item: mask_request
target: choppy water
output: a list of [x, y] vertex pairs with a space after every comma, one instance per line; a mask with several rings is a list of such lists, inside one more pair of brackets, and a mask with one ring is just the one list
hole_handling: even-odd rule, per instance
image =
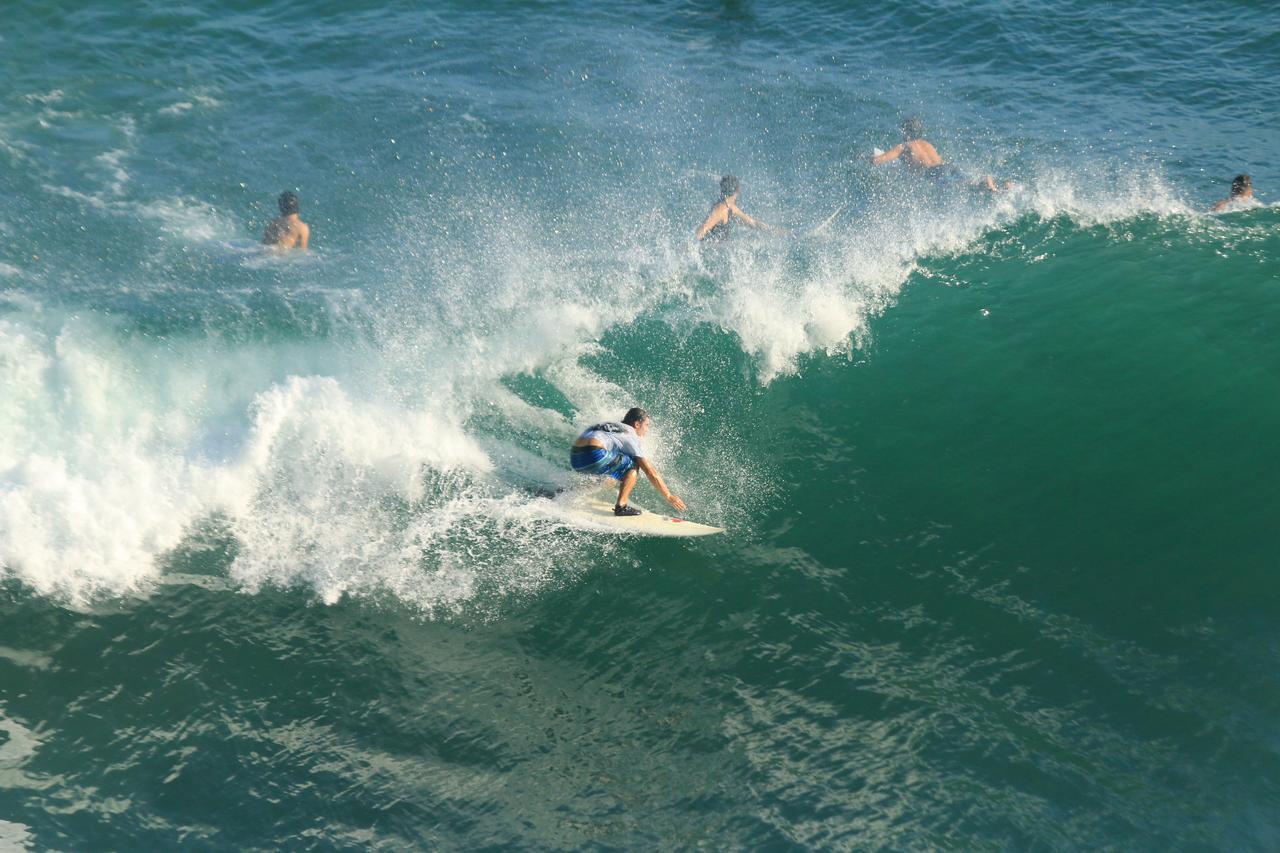
[[[1003, 4], [894, 8], [828, 3], [472, 4], [18, 2], [0, 23], [0, 845], [46, 849], [375, 847], [1273, 849], [1280, 843], [1280, 536], [1276, 535], [1280, 364], [1280, 173], [1273, 163], [1280, 92], [1280, 14], [1270, 4]], [[563, 455], [577, 427], [639, 403], [653, 412], [656, 461], [694, 516], [732, 531], [704, 541], [607, 539], [571, 528], [538, 491], [570, 483]], [[912, 113], [949, 162], [1019, 183], [996, 198], [938, 190], [866, 159]], [[691, 239], [726, 171], [743, 179], [742, 208], [801, 237], [745, 237], [700, 250]], [[281, 257], [254, 246], [282, 188], [299, 192], [313, 251]], [[1239, 170], [1251, 172], [1261, 203], [1222, 216], [1205, 214]]]

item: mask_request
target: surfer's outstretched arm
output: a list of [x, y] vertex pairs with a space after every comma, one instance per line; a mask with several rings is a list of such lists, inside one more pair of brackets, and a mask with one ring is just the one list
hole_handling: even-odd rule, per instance
[[668, 489], [655, 467], [645, 458], [638, 458], [636, 462], [640, 470], [644, 472], [650, 481], [669, 504], [679, 511], [683, 511], [687, 508], [682, 500]]
[[873, 156], [872, 161], [873, 165], [879, 165], [899, 158], [905, 150], [905, 144], [901, 143], [880, 154]]
[[728, 211], [730, 215], [752, 228], [783, 234], [787, 233], [786, 229], [770, 225], [752, 217], [742, 211], [734, 204], [728, 206]]

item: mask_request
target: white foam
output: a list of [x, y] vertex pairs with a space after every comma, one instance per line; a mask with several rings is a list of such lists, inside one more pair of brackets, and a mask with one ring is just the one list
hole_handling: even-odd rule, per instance
[[53, 665], [53, 659], [48, 655], [38, 652], [4, 646], [0, 646], [0, 657], [16, 665], [37, 670], [49, 670]]
[[130, 153], [123, 149], [115, 149], [97, 156], [94, 161], [101, 165], [111, 178], [108, 188], [111, 193], [118, 196], [124, 192], [125, 185], [131, 177], [121, 164], [122, 160]]
[[[889, 308], [924, 259], [968, 251], [992, 230], [1028, 213], [1103, 223], [1145, 213], [1181, 215], [1189, 209], [1153, 174], [1124, 182], [1048, 169], [1011, 193], [948, 205], [873, 198], [842, 215], [818, 240], [749, 239], [695, 249], [688, 221], [671, 222], [625, 198], [548, 223], [512, 200], [485, 208], [401, 213], [403, 231], [370, 252], [404, 279], [365, 299], [359, 290], [296, 287], [325, 303], [324, 316], [338, 328], [369, 326], [369, 333], [299, 342], [235, 343], [178, 334], [162, 341], [140, 338], [87, 311], [81, 319], [45, 315], [39, 303], [14, 301], [15, 311], [0, 324], [0, 567], [32, 589], [79, 607], [106, 595], [144, 593], [164, 578], [173, 550], [202, 525], [235, 541], [227, 586], [252, 592], [270, 586], [306, 586], [322, 600], [388, 596], [430, 612], [451, 612], [492, 595], [534, 589], [616, 547], [570, 531], [511, 481], [560, 482], [565, 445], [582, 422], [614, 417], [638, 402], [665, 415], [652, 437], [658, 465], [704, 521], [718, 523], [722, 495], [759, 491], [755, 464], [736, 458], [732, 435], [698, 447], [703, 480], [668, 465], [696, 434], [700, 402], [645, 379], [602, 378], [589, 366], [611, 336], [626, 336], [640, 319], [679, 331], [705, 323], [734, 336], [762, 385], [797, 371], [813, 354], [846, 355], [869, 339], [875, 315]], [[46, 185], [45, 189], [110, 215], [154, 221], [162, 231], [188, 241], [223, 240], [237, 229], [213, 207], [190, 197], [153, 201], [128, 199], [127, 146], [102, 153], [96, 163], [110, 180], [99, 193]], [[502, 383], [520, 373], [537, 373], [562, 394], [572, 411], [530, 404]], [[322, 272], [323, 254], [253, 256], [253, 264], [305, 264]]]
[[1196, 212], [1155, 170], [1098, 166], [1091, 171], [1077, 166], [1069, 170], [1061, 167], [1047, 167], [1039, 170], [1022, 197], [1027, 208], [1046, 220], [1066, 216], [1085, 226], [1110, 224], [1142, 215], [1171, 216], [1190, 215]]
[[[77, 320], [29, 314], [0, 323], [4, 399], [13, 400], [0, 424], [0, 563], [32, 589], [78, 606], [103, 595], [143, 592], [161, 580], [168, 555], [196, 525], [213, 520], [237, 543], [230, 578], [239, 589], [305, 584], [323, 600], [388, 595], [429, 612], [457, 610], [490, 594], [533, 589], [608, 546], [568, 530], [502, 478], [517, 470], [536, 480], [554, 475], [576, 424], [560, 412], [528, 404], [501, 384], [511, 374], [539, 370], [570, 401], [578, 421], [612, 417], [639, 401], [670, 415], [652, 437], [660, 467], [678, 451], [698, 406], [674, 390], [654, 391], [646, 401], [584, 366], [603, 335], [647, 314], [677, 322], [710, 322], [732, 332], [756, 359], [760, 382], [793, 370], [807, 352], [843, 352], [866, 335], [868, 318], [892, 302], [921, 245], [961, 245], [979, 226], [841, 233], [797, 261], [785, 242], [728, 246], [712, 294], [691, 290], [687, 232], [658, 246], [642, 239], [622, 247], [599, 240], [574, 252], [514, 216], [478, 225], [484, 253], [462, 241], [436, 253], [405, 256], [404, 311], [380, 311], [373, 349], [352, 343], [226, 344], [200, 339], [138, 340], [91, 316]], [[665, 472], [691, 505], [712, 506], [725, 487], [741, 487], [751, 474], [736, 470], [724, 449], [708, 445], [701, 454], [730, 462], [707, 483]], [[132, 206], [127, 209], [173, 222], [190, 211]], [[108, 211], [119, 212], [126, 202], [95, 198]]]
[[100, 210], [112, 210], [111, 203], [94, 194], [83, 193], [66, 186], [43, 184], [42, 189], [47, 193], [71, 199]]
[[[85, 193], [68, 187], [44, 184], [42, 188], [45, 192], [74, 200], [92, 208], [112, 215], [134, 219], [144, 219], [157, 222], [162, 232], [189, 242], [208, 242], [233, 239], [239, 229], [213, 206], [197, 199], [180, 197], [171, 199], [140, 202], [115, 198], [104, 198], [101, 193]], [[116, 181], [108, 187], [113, 195], [122, 194], [128, 175], [120, 168]]]
[[190, 242], [207, 242], [232, 239], [238, 232], [236, 225], [213, 206], [197, 199], [180, 197], [172, 199], [135, 203], [128, 206], [125, 213], [158, 222], [163, 232]]
[[7, 735], [0, 743], [0, 789], [22, 788], [31, 786], [35, 781], [26, 774], [23, 768], [39, 749], [41, 742], [36, 733], [26, 726], [5, 715], [4, 706], [0, 704], [0, 731]]
[[54, 89], [44, 93], [34, 93], [23, 95], [24, 101], [47, 104], [60, 102], [65, 96], [64, 90], [59, 89]]
[[14, 126], [19, 123], [11, 117], [0, 118], [0, 147], [14, 162], [31, 163], [32, 155], [38, 148], [31, 143], [14, 137], [19, 134], [15, 133]]
[[0, 819], [0, 850], [8, 850], [12, 851], [32, 849], [34, 845], [34, 838], [25, 824]]
[[1236, 198], [1228, 200], [1228, 204], [1222, 210], [1209, 212], [1220, 215], [1268, 207], [1273, 207], [1280, 206], [1280, 202], [1276, 202], [1269, 205], [1263, 202], [1255, 196], [1251, 196], [1247, 198]]
[[209, 95], [194, 93], [186, 99], [175, 102], [168, 106], [159, 109], [157, 113], [161, 115], [180, 115], [194, 110], [197, 106], [211, 109], [223, 106], [223, 102]]
[[[549, 572], [548, 556], [575, 544], [572, 536], [533, 548], [552, 529], [544, 520], [525, 514], [510, 489], [494, 491], [492, 460], [464, 424], [467, 408], [446, 385], [406, 401], [377, 379], [377, 358], [300, 345], [225, 349], [206, 340], [164, 346], [121, 337], [119, 330], [93, 320], [25, 316], [0, 320], [0, 392], [10, 404], [0, 414], [0, 568], [38, 592], [80, 607], [103, 596], [145, 592], [161, 580], [166, 555], [202, 520], [218, 519], [238, 542], [231, 578], [242, 589], [307, 584], [326, 602], [342, 597], [389, 594], [429, 611], [453, 608], [495, 588], [526, 588]], [[328, 375], [306, 375], [307, 366], [322, 364]], [[565, 429], [548, 416], [542, 426]]]
[[93, 334], [84, 334], [81, 324], [72, 323], [56, 337], [40, 339], [9, 321], [0, 323], [0, 357], [5, 368], [0, 380], [6, 399], [14, 401], [0, 420], [0, 563], [39, 592], [58, 595], [74, 603], [83, 603], [102, 592], [113, 593], [137, 588], [153, 574], [153, 557], [178, 543], [197, 509], [189, 472], [162, 432], [173, 421], [162, 422], [124, 359]]

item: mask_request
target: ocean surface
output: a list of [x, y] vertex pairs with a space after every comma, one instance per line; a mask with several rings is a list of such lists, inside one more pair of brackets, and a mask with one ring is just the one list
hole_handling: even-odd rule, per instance
[[[6, 0], [0, 28], [0, 850], [416, 849], [1273, 850], [1280, 848], [1280, 133], [1280, 6], [1259, 2], [851, 3], [314, 0]], [[579, 429], [635, 405], [652, 412], [652, 457], [693, 518], [729, 530], [707, 540], [610, 537], [576, 527], [552, 492], [575, 485], [566, 450]], [[998, 195], [938, 184], [869, 156], [896, 143], [907, 115], [962, 174], [1015, 182]], [[692, 239], [727, 173], [742, 179], [741, 209], [790, 233], [740, 232], [707, 247]], [[298, 193], [312, 248], [284, 254], [257, 245], [282, 189]], [[1251, 173], [1258, 198], [1228, 213], [1208, 214], [1238, 171]], [[642, 481], [634, 500], [654, 510], [664, 501]]]

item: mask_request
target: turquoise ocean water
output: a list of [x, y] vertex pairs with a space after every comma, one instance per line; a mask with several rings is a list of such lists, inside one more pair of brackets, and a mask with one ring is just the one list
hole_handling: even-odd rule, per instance
[[[1280, 452], [1280, 167], [1280, 12], [1269, 3], [970, 2], [914, 5], [728, 2], [67, 2], [11, 0], [0, 17], [0, 705], [0, 849], [1275, 849], [1280, 846]], [[694, 517], [731, 531], [703, 540], [607, 538], [572, 528], [543, 492], [572, 483], [564, 457], [577, 428], [637, 404], [652, 411], [655, 460]], [[911, 114], [959, 169], [1018, 182], [996, 197], [941, 188], [868, 160]], [[746, 234], [700, 249], [692, 238], [726, 172], [741, 177], [743, 210], [794, 230], [792, 237]], [[284, 188], [299, 193], [313, 249], [292, 257], [254, 245]], [[1220, 216], [1205, 213], [1239, 171], [1251, 172], [1261, 203]]]

